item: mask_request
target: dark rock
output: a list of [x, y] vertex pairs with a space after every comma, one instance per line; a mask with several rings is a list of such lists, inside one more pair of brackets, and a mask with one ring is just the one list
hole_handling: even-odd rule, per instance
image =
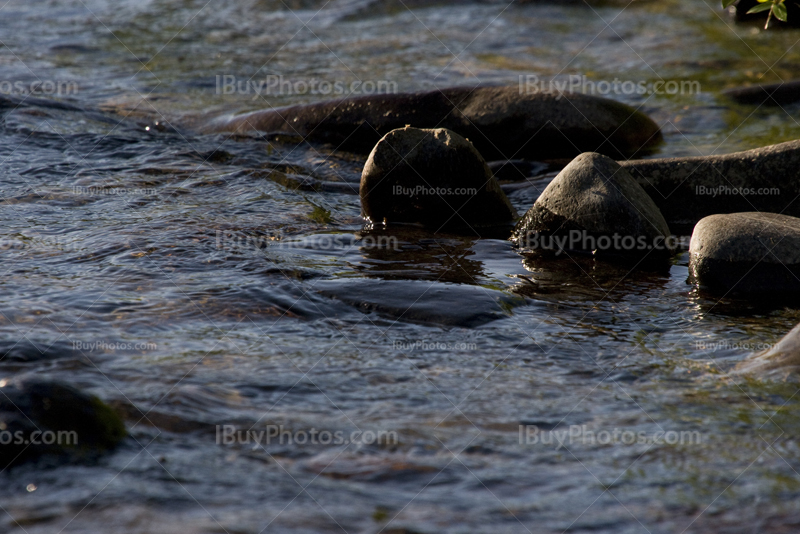
[[673, 250], [669, 243], [670, 230], [658, 208], [626, 170], [613, 160], [596, 153], [585, 153], [574, 159], [549, 185], [515, 228], [515, 239], [523, 250], [534, 251], [552, 249], [595, 251], [599, 256], [612, 254], [660, 259], [669, 256]]
[[650, 118], [631, 107], [609, 99], [579, 94], [527, 93], [515, 87], [453, 88], [428, 92], [372, 95], [254, 112], [242, 115], [222, 117], [200, 127], [209, 132], [256, 132], [296, 135], [310, 142], [329, 143], [340, 149], [367, 154], [381, 138], [390, 131], [409, 125], [419, 128], [447, 128], [471, 140], [483, 156], [492, 160], [523, 158], [536, 160], [573, 157], [582, 152], [594, 151], [622, 159], [646, 152], [661, 141], [660, 129]]
[[738, 294], [766, 297], [772, 295], [795, 295], [800, 292], [800, 219], [772, 213], [749, 212], [743, 213], [712, 215], [701, 220], [695, 227], [690, 244], [690, 277], [695, 283], [714, 292], [733, 295]]
[[418, 223], [438, 229], [444, 226], [455, 227], [486, 226], [510, 223], [517, 215], [492, 175], [482, 157], [469, 141], [451, 131], [444, 129], [426, 130], [407, 127], [389, 132], [373, 149], [364, 167], [360, 187], [362, 215], [374, 223], [388, 222]]
[[395, 321], [463, 327], [476, 327], [510, 316], [512, 308], [526, 303], [525, 298], [510, 296], [504, 292], [473, 285], [446, 283], [422, 280], [347, 279], [325, 280], [316, 283], [314, 289], [326, 296], [335, 298], [366, 313], [374, 312]]
[[126, 434], [125, 426], [118, 414], [96, 397], [85, 394], [70, 386], [38, 379], [17, 380], [0, 387], [0, 469], [47, 456], [58, 461], [87, 460], [116, 446]]
[[793, 201], [800, 193], [800, 182], [796, 178], [797, 170], [800, 166], [800, 141], [792, 141], [746, 151], [718, 156], [640, 160], [620, 162], [633, 176], [658, 206], [673, 231], [689, 232], [696, 222], [708, 215], [752, 211], [761, 211], [800, 216], [800, 202]]
[[735, 101], [742, 104], [773, 106], [779, 106], [791, 104], [800, 100], [800, 79], [777, 83], [751, 86], [726, 90], [723, 94]]
[[738, 365], [730, 374], [736, 375], [753, 375], [763, 378], [783, 379], [800, 376], [800, 325], [797, 325], [773, 347], [760, 353], [755, 354]]

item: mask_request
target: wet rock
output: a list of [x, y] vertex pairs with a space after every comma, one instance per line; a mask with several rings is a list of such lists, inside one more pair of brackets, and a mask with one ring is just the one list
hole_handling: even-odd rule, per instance
[[376, 223], [384, 222], [418, 223], [438, 229], [444, 226], [455, 227], [486, 226], [510, 223], [516, 217], [516, 213], [481, 156], [471, 143], [456, 133], [445, 129], [428, 130], [406, 127], [388, 133], [373, 149], [364, 167], [360, 187], [360, 193], [363, 216]]
[[631, 107], [609, 99], [579, 94], [527, 93], [525, 87], [507, 87], [456, 88], [416, 93], [382, 94], [343, 99], [307, 105], [299, 105], [219, 118], [199, 127], [208, 132], [261, 132], [272, 134], [296, 135], [308, 141], [331, 144], [338, 149], [367, 154], [381, 138], [391, 131], [409, 125], [419, 128], [447, 128], [471, 140], [483, 156], [491, 160], [523, 158], [536, 160], [574, 157], [584, 151], [594, 151], [622, 159], [649, 150], [661, 141], [660, 129], [650, 118]]
[[526, 299], [509, 295], [504, 292], [474, 285], [445, 283], [423, 280], [413, 281], [409, 280], [349, 279], [319, 281], [313, 287], [323, 295], [337, 299], [366, 313], [373, 312], [394, 321], [462, 327], [476, 327], [510, 316], [512, 308], [526, 303]]
[[790, 104], [800, 100], [800, 80], [794, 80], [779, 83], [759, 85], [730, 89], [722, 92], [723, 94], [735, 101], [742, 104], [773, 106], [780, 106]]
[[575, 158], [550, 184], [516, 226], [515, 238], [521, 249], [530, 251], [559, 250], [596, 251], [597, 256], [616, 255], [663, 259], [673, 252], [669, 242], [670, 230], [662, 215], [653, 202], [625, 169], [611, 159], [596, 153], [586, 153]]
[[633, 176], [658, 206], [673, 231], [688, 232], [701, 219], [709, 215], [753, 211], [780, 213], [800, 217], [800, 202], [793, 201], [800, 193], [800, 182], [796, 178], [797, 170], [800, 166], [800, 141], [792, 141], [741, 152], [718, 156], [640, 160], [633, 160], [621, 163]]
[[739, 294], [761, 296], [797, 294], [800, 290], [800, 219], [773, 213], [748, 212], [742, 213], [713, 215], [703, 219], [695, 226], [690, 245], [690, 277], [697, 284], [714, 292], [725, 294]]
[[96, 397], [85, 394], [70, 386], [39, 379], [17, 379], [3, 385], [0, 392], [0, 469], [44, 457], [59, 461], [77, 461], [90, 459], [116, 446], [126, 434], [125, 426], [118, 414]]
[[770, 349], [754, 355], [739, 364], [731, 374], [736, 375], [753, 375], [762, 378], [773, 378], [777, 379], [793, 377], [800, 377], [800, 323]]

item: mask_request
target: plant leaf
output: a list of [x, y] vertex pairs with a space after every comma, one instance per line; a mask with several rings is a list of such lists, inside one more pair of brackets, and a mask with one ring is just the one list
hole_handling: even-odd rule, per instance
[[775, 17], [784, 22], [788, 21], [787, 20], [787, 11], [786, 7], [784, 3], [778, 3], [774, 5], [774, 9], [773, 13]]
[[762, 3], [750, 9], [747, 13], [748, 14], [752, 14], [765, 11], [772, 9], [773, 5], [772, 3]]
[[735, 0], [722, 0], [722, 6], [723, 8], [727, 8], [737, 1]]

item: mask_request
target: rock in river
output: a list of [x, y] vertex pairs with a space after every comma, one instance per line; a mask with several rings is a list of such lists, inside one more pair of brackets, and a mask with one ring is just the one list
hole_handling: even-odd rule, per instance
[[694, 282], [714, 292], [758, 296], [795, 295], [800, 292], [800, 219], [772, 213], [748, 212], [741, 213], [712, 215], [701, 220], [695, 227], [690, 244], [690, 276]]
[[669, 256], [673, 250], [669, 240], [670, 230], [658, 208], [626, 170], [609, 158], [596, 153], [585, 153], [574, 159], [548, 186], [515, 228], [515, 239], [522, 250], [566, 250], [597, 251], [598, 255], [612, 254], [660, 259]]
[[800, 182], [797, 178], [797, 170], [800, 166], [800, 141], [793, 141], [740, 152], [717, 156], [639, 160], [620, 162], [635, 178], [657, 205], [673, 230], [689, 230], [702, 218], [712, 214], [758, 211], [800, 216], [800, 202], [794, 201], [800, 194]]
[[367, 154], [384, 135], [395, 129], [409, 125], [419, 128], [447, 128], [469, 139], [486, 159], [494, 160], [571, 158], [584, 151], [596, 151], [617, 158], [626, 158], [641, 152], [646, 152], [661, 140], [660, 128], [647, 116], [631, 107], [612, 100], [583, 94], [528, 92], [525, 87], [505, 87], [454, 88], [416, 93], [380, 94], [259, 111], [241, 115], [220, 117], [200, 127], [209, 132], [244, 132], [253, 131], [294, 136], [313, 142], [329, 143], [340, 149]]
[[517, 215], [481, 156], [471, 143], [456, 133], [445, 129], [428, 130], [406, 127], [390, 132], [379, 141], [369, 156], [363, 171], [360, 187], [362, 214], [374, 223], [389, 222], [418, 223], [438, 229], [443, 226], [456, 227], [486, 226], [510, 223]]
[[0, 469], [46, 456], [57, 461], [70, 461], [88, 459], [117, 445], [126, 434], [125, 426], [118, 414], [96, 397], [85, 394], [70, 386], [39, 379], [16, 379], [5, 383], [0, 390], [0, 427], [4, 436], [13, 436], [10, 440], [0, 440]]
[[759, 85], [730, 89], [723, 92], [726, 96], [739, 103], [743, 104], [773, 106], [778, 106], [790, 104], [800, 100], [800, 80], [793, 80], [779, 83]]
[[763, 378], [779, 378], [800, 377], [800, 323], [770, 349], [754, 355], [739, 364], [731, 374], [742, 374], [753, 375]]

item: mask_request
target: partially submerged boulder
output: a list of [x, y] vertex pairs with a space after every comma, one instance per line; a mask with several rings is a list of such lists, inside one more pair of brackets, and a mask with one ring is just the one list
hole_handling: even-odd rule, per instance
[[713, 214], [760, 211], [800, 216], [800, 203], [794, 200], [800, 193], [800, 182], [797, 178], [797, 171], [800, 167], [800, 141], [793, 141], [740, 152], [719, 156], [634, 160], [619, 163], [627, 169], [653, 200], [673, 229], [685, 228], [687, 232], [702, 218]]
[[575, 158], [548, 186], [515, 228], [515, 239], [522, 250], [530, 251], [545, 250], [573, 250], [593, 252], [600, 256], [612, 254], [657, 259], [669, 257], [674, 250], [670, 237], [669, 227], [657, 207], [626, 170], [608, 157], [595, 153], [586, 153]]
[[762, 297], [800, 295], [800, 219], [772, 213], [748, 212], [742, 213], [712, 215], [701, 220], [695, 227], [690, 244], [690, 263], [689, 267], [691, 280], [702, 287], [719, 294], [736, 294]]
[[751, 375], [761, 378], [770, 378], [783, 379], [791, 377], [800, 377], [800, 323], [770, 349], [754, 355], [740, 363], [732, 372], [733, 375]]
[[454, 88], [416, 93], [382, 94], [348, 98], [306, 105], [298, 105], [218, 118], [202, 127], [209, 132], [258, 132], [296, 136], [307, 141], [332, 144], [338, 149], [367, 154], [381, 138], [392, 130], [409, 125], [419, 128], [447, 128], [471, 140], [482, 155], [491, 160], [523, 158], [536, 160], [573, 157], [582, 152], [594, 151], [618, 158], [626, 158], [638, 153], [645, 153], [662, 140], [659, 128], [649, 117], [629, 106], [609, 99], [581, 94], [533, 92], [529, 94], [518, 86], [507, 87]]
[[438, 229], [443, 226], [454, 227], [489, 226], [509, 223], [516, 217], [516, 213], [480, 154], [470, 142], [454, 132], [444, 129], [421, 129], [406, 127], [388, 133], [375, 145], [364, 167], [360, 187], [362, 215], [373, 223], [418, 223]]
[[730, 98], [738, 103], [751, 105], [778, 106], [790, 104], [800, 100], [800, 80], [789, 81], [770, 84], [756, 85], [731, 89], [723, 91], [724, 95]]
[[0, 469], [45, 457], [58, 461], [86, 460], [115, 447], [126, 435], [125, 426], [118, 414], [96, 397], [81, 392], [71, 386], [39, 379], [17, 379], [4, 383], [0, 390]]

